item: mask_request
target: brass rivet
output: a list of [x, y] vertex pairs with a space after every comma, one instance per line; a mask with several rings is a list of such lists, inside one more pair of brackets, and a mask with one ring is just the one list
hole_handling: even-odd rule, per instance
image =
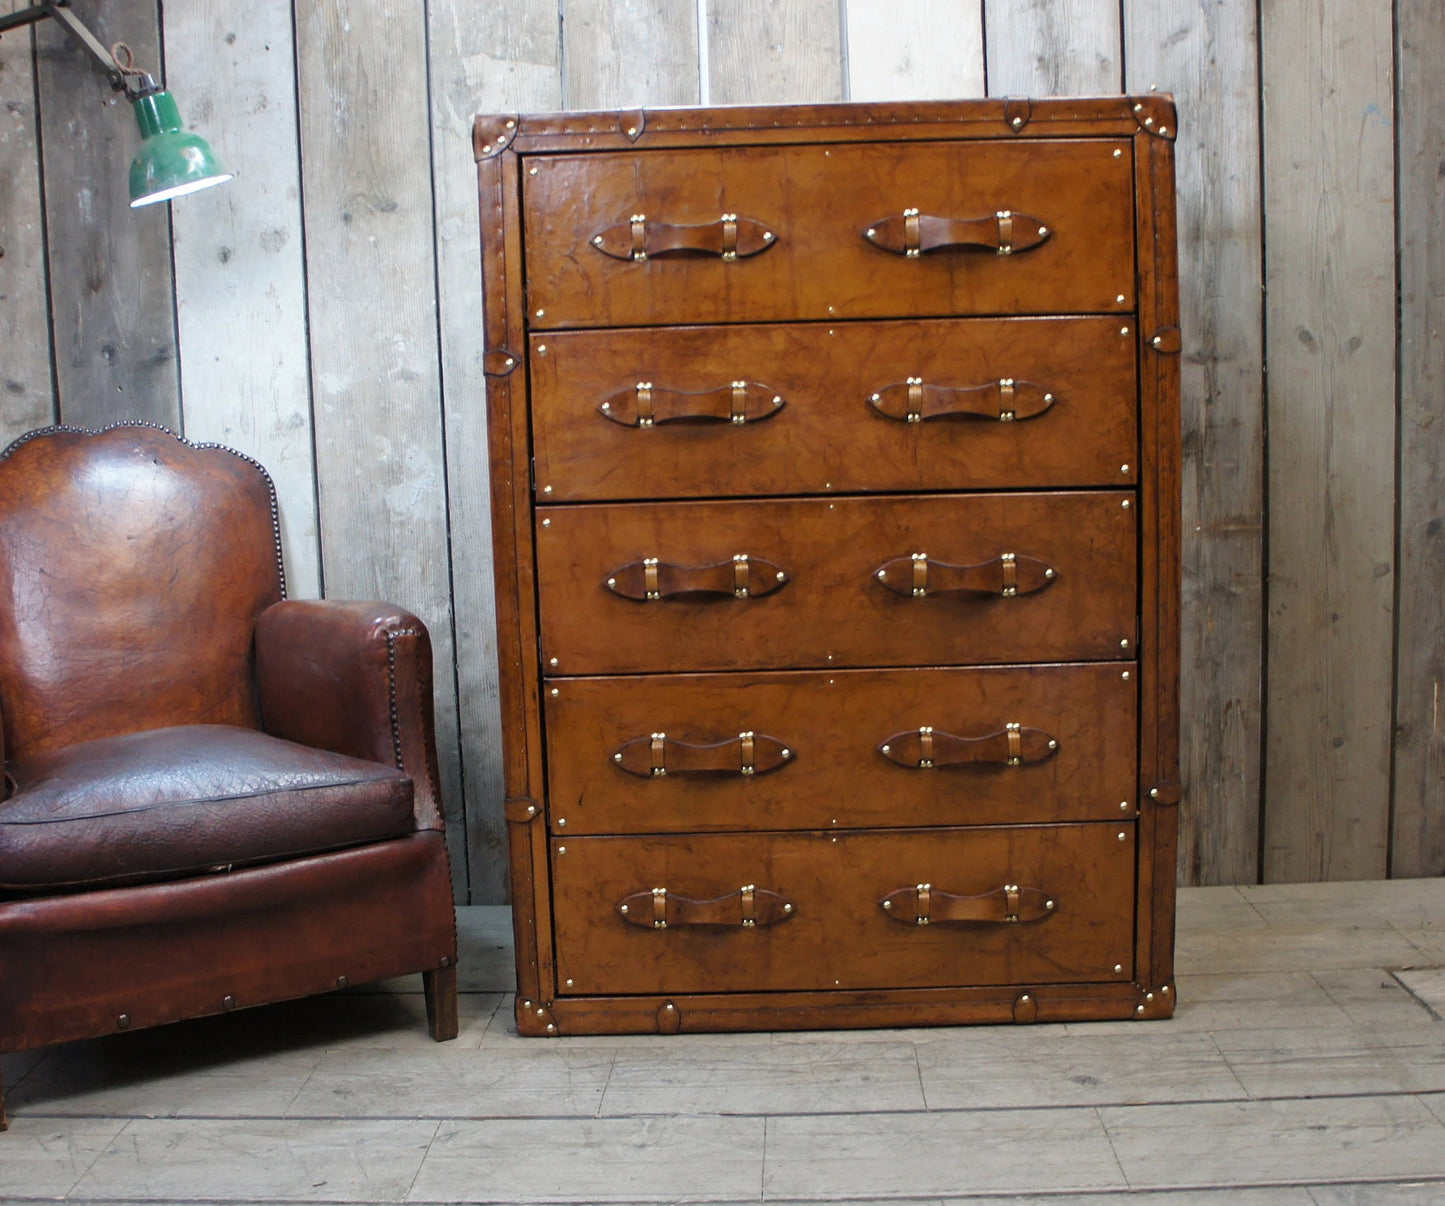
[[1151, 798], [1158, 799], [1159, 795], [1159, 792], [1157, 788], [1152, 788], [1149, 793]]
[[1115, 149], [1113, 152], [1113, 157], [1117, 159], [1117, 158], [1121, 158], [1123, 153], [1121, 149]]
[[559, 688], [552, 688], [550, 693], [552, 697], [559, 697]]
[[553, 491], [553, 487], [550, 485], [545, 485], [543, 488], [543, 494], [551, 494]]
[[1130, 500], [1126, 499], [1121, 502], [1122, 508], [1126, 510], [1130, 508], [1131, 504]]
[[629, 905], [623, 904], [619, 906], [619, 911], [623, 914], [628, 914], [630, 911]]
[[565, 980], [565, 986], [569, 988], [573, 987], [574, 983], [573, 979], [569, 978]]
[[505, 359], [506, 367], [510, 368], [515, 366], [515, 361], [513, 357], [509, 356]]
[[1162, 336], [1157, 335], [1152, 338], [1151, 342], [1154, 347], [1161, 347], [1163, 342]]
[[613, 755], [613, 760], [618, 763], [622, 762], [623, 756], [620, 752]]
[[1045, 226], [1041, 226], [1038, 230], [1039, 237], [1046, 237], [1049, 233], [1049, 229]]
[[1120, 648], [1128, 648], [1130, 641], [1126, 638], [1120, 640]]
[[1029, 1002], [1030, 998], [1029, 994], [1022, 994], [1020, 998], [1020, 1002]]
[[1020, 129], [1024, 123], [1023, 118], [1019, 116], [1017, 116], [1012, 119], [1011, 124], [1015, 129]]
[[439, 966], [444, 970], [452, 965], [452, 960], [450, 956], [442, 956], [439, 962]]
[[542, 526], [545, 528], [551, 526], [551, 518], [544, 518], [542, 521]]
[[567, 848], [564, 846], [558, 846], [558, 855], [565, 855], [567, 852]]
[[535, 166], [529, 167], [529, 175], [533, 176], [537, 175], [539, 169]]
[[1055, 902], [1052, 899], [1046, 900], [1045, 905], [1046, 909], [1052, 910], [1055, 906]]
[[1121, 676], [1123, 680], [1129, 680], [1130, 676], [1129, 670], [1123, 671]]
[[1128, 801], [1126, 800], [1121, 802], [1119, 806], [1122, 811], [1128, 811], [1130, 806]]
[[875, 228], [868, 228], [866, 232], [866, 237], [871, 238], [875, 236], [876, 232]]
[[1145, 1007], [1142, 1003], [1136, 1006], [1136, 1013], [1141, 1014], [1145, 1012]]
[[337, 977], [336, 986], [339, 989], [344, 989], [350, 986], [350, 980], [348, 976], [344, 975]]
[[116, 1018], [116, 1025], [117, 1029], [124, 1030], [128, 1029], [131, 1024], [131, 1020], [130, 1015], [123, 1013]]
[[665, 1010], [668, 1012], [675, 1012], [675, 1005], [669, 1001], [665, 1006]]
[[1163, 985], [1160, 989], [1161, 994], [1167, 995], [1169, 993], [1170, 989], [1168, 985]]
[[627, 132], [628, 137], [635, 137], [637, 133], [637, 130], [635, 126], [631, 127], [628, 127]]
[[548, 351], [547, 345], [543, 344], [539, 344], [537, 349], [539, 357], [547, 355]]
[[1121, 336], [1128, 336], [1130, 332], [1130, 328], [1126, 326], [1121, 328], [1120, 332]]
[[790, 903], [785, 903], [782, 910], [786, 913], [791, 913], [793, 910], [793, 905]]
[[1154, 998], [1154, 992], [1146, 992], [1146, 1001], [1152, 1001]]
[[1164, 125], [1160, 125], [1158, 129], [1158, 133], [1162, 136], [1168, 135], [1168, 127]]
[[1051, 750], [1057, 749], [1058, 744], [1056, 739], [1050, 739], [1047, 744], [1047, 747]]
[[885, 744], [880, 747], [882, 753], [887, 754], [890, 752], [890, 746], [887, 744]]
[[556, 1033], [556, 1026], [552, 1023], [548, 1023], [546, 1029], [548, 1033]]
[[1050, 567], [1045, 569], [1044, 573], [1045, 579], [1051, 579], [1055, 577], [1055, 570]]
[[567, 821], [563, 818], [558, 818], [557, 823], [558, 827], [566, 827]]
[[529, 1000], [524, 1000], [522, 1004], [524, 1009], [528, 1009], [532, 1008], [532, 1002]]
[[233, 1010], [236, 1006], [236, 1000], [234, 996], [230, 995], [225, 995], [222, 1000], [222, 1007], [226, 1010]]
[[535, 311], [535, 315], [537, 318], [541, 318], [545, 316], [545, 309], [540, 308]]
[[[1116, 296], [1116, 303], [1121, 304], [1125, 303], [1126, 299], [1126, 295], [1121, 293]], [[539, 317], [541, 312], [539, 310]]]
[[1120, 472], [1126, 475], [1130, 473], [1130, 467], [1127, 463], [1121, 465]]
[[1122, 831], [1117, 835], [1117, 839], [1119, 842], [1123, 842], [1127, 841], [1127, 832]]
[[787, 748], [782, 748], [780, 756], [785, 759], [789, 759], [792, 755], [792, 751]]
[[1116, 963], [1113, 968], [1113, 970], [1116, 974], [1121, 973], [1123, 969], [1121, 964]]
[[508, 119], [505, 124], [506, 129], [514, 129], [516, 125], [515, 119]]
[[536, 1015], [540, 1017], [545, 1016], [545, 1010], [542, 1008], [538, 1008], [536, 1011]]
[[556, 667], [560, 664], [557, 658], [553, 657], [554, 658], [549, 659], [549, 665], [552, 667]]
[[882, 903], [882, 907], [886, 910], [892, 910], [892, 902], [889, 900], [884, 900]]
[[537, 810], [535, 805], [528, 805], [526, 812], [528, 816], [534, 816]]

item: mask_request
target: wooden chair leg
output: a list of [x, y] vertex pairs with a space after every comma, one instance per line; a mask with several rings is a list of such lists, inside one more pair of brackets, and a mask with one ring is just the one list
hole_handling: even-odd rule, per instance
[[434, 1040], [440, 1042], [456, 1038], [459, 1032], [457, 970], [454, 963], [448, 967], [422, 972], [429, 1031]]

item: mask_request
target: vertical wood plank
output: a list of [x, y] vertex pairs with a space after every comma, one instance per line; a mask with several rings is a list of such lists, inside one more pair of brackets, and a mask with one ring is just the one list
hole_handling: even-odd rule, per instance
[[175, 205], [172, 217], [184, 426], [189, 438], [234, 446], [261, 461], [274, 478], [280, 506], [289, 593], [294, 597], [316, 597], [320, 584], [307, 346], [293, 42], [290, 11], [260, 0], [193, 0], [163, 10], [168, 74], [190, 127], [207, 138], [236, 178], [224, 186], [203, 191]]
[[471, 122], [477, 112], [523, 112], [561, 108], [561, 59], [556, 0], [511, 0], [479, 6], [464, 0], [433, 0], [428, 9], [442, 375], [445, 410], [458, 704], [472, 903], [504, 903], [507, 892], [507, 839], [502, 807], [504, 795], [488, 471], [488, 447], [482, 366], [483, 334], [477, 175], [472, 157]]
[[1122, 90], [1119, 0], [985, 0], [985, 18], [989, 95], [1054, 96], [1114, 94]]
[[[178, 429], [180, 414], [168, 204], [129, 209], [128, 169], [140, 141], [130, 104], [111, 90], [103, 71], [51, 20], [36, 26], [53, 331], [59, 416], [67, 423], [94, 427], [130, 418], [148, 419]], [[115, 0], [76, 11], [104, 46], [123, 40], [134, 50], [136, 65], [162, 78], [156, 0]]]
[[843, 33], [839, 0], [708, 0], [707, 32], [711, 103], [771, 104], [838, 101], [844, 98]]
[[465, 835], [461, 799], [450, 597], [437, 317], [424, 8], [413, 0], [385, 0], [364, 4], [322, 0], [295, 9], [308, 298], [323, 574], [328, 597], [390, 600], [416, 612], [431, 630], [435, 662], [436, 731], [454, 879], [465, 892]]
[[566, 0], [563, 10], [564, 103], [568, 109], [596, 109], [697, 104], [699, 99], [698, 35], [696, 7], [681, 0], [628, 0], [621, 4], [608, 0]]
[[905, 5], [892, 0], [847, 0], [848, 96], [854, 101], [876, 101], [983, 96], [984, 85], [982, 0], [919, 0]]
[[1261, 9], [1265, 155], [1269, 468], [1269, 608], [1264, 876], [1267, 882], [1379, 878], [1386, 873], [1391, 725], [1395, 448], [1395, 267], [1392, 106], [1392, 25], [1390, 0], [1358, 0], [1348, 5], [1320, 5], [1313, 0], [1275, 0]]
[[1188, 884], [1250, 883], [1258, 874], [1263, 601], [1262, 235], [1254, 0], [1194, 0], [1165, 6], [1149, 0], [1124, 0], [1128, 91], [1141, 94], [1153, 86], [1174, 93], [1180, 122], [1176, 148], [1181, 306], [1183, 431], [1183, 718], [1180, 874]]
[[[0, 351], [0, 449], [26, 431], [54, 422], [45, 267], [44, 231], [42, 222], [32, 37], [30, 30], [20, 28], [0, 38]], [[20, 7], [19, 0], [0, 0], [0, 13]]]
[[1400, 312], [1400, 474], [1398, 666], [1394, 797], [1395, 805], [1391, 874], [1397, 876], [1445, 875], [1445, 674], [1445, 74], [1445, 10], [1437, 0], [1400, 0], [1398, 7], [1398, 116]]

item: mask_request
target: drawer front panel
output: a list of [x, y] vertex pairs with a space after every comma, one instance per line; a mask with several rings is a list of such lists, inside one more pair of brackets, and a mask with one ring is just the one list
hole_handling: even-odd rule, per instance
[[562, 332], [532, 336], [532, 398], [537, 487], [547, 501], [1011, 487], [1116, 486], [1132, 482], [1137, 466], [1137, 392], [1135, 342], [1117, 318], [1016, 319]]
[[[804, 672], [642, 676], [567, 680], [545, 699], [552, 828], [560, 835], [963, 825], [1128, 819], [1136, 814], [1137, 675], [1125, 680], [1117, 663], [945, 670]], [[921, 727], [932, 729], [932, 757], [925, 760]]]
[[[983, 664], [1132, 658], [1136, 633], [1135, 508], [1127, 492], [1050, 493], [538, 507], [537, 564], [544, 673], [552, 676], [690, 670]], [[750, 583], [745, 598], [733, 593], [739, 581]], [[661, 597], [645, 598], [648, 581]], [[1005, 594], [1011, 576], [1017, 593]]]
[[[1135, 841], [1133, 824], [1103, 824], [916, 831], [553, 839], [557, 979], [564, 995], [882, 988], [1121, 981], [1132, 977]], [[930, 916], [930, 925], [915, 924], [919, 912]], [[739, 888], [755, 888], [747, 902]]]
[[[533, 328], [1017, 313], [1097, 313], [1129, 310], [1134, 300], [1133, 163], [1128, 139], [727, 148], [532, 157], [522, 178], [529, 316]], [[904, 210], [917, 210], [918, 223], [910, 224]], [[737, 215], [731, 232], [722, 214]]]

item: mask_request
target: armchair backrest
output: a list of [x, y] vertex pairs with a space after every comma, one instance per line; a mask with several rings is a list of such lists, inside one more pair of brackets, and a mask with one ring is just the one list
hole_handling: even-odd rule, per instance
[[239, 454], [213, 445], [193, 445], [158, 427], [129, 423], [97, 432], [55, 427], [20, 438], [0, 455], [0, 711], [6, 755], [20, 756], [95, 738], [183, 724], [219, 723], [257, 727], [252, 631], [260, 612], [285, 595], [274, 489], [265, 469]]

